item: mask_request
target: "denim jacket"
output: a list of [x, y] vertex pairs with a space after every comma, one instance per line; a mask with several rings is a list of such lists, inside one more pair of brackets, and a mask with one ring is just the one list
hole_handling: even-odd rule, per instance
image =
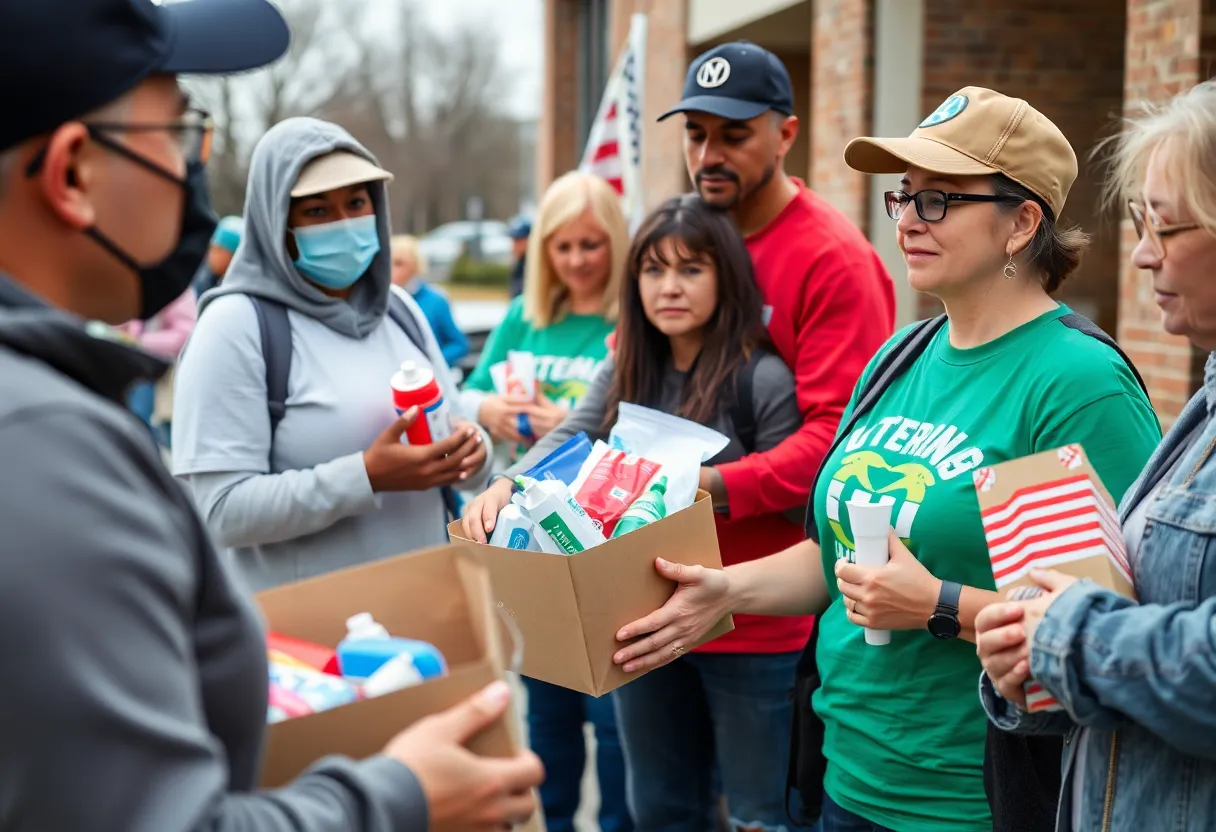
[[[1064, 780], [1056, 832], [1193, 832], [1216, 830], [1216, 457], [1216, 353], [1208, 359], [1204, 389], [1193, 398], [1125, 496], [1119, 512], [1123, 522], [1177, 459], [1179, 446], [1196, 428], [1200, 432], [1150, 506], [1135, 575], [1138, 604], [1083, 580], [1071, 586], [1052, 604], [1035, 632], [1031, 649], [1031, 675], [1066, 708], [1064, 712], [1029, 715], [1002, 699], [985, 676], [981, 680], [981, 698], [992, 722], [1002, 729], [1024, 733], [1065, 733]], [[1081, 828], [1073, 828], [1073, 778], [1084, 777]], [[1089, 728], [1085, 771], [1074, 771], [1079, 726]]]

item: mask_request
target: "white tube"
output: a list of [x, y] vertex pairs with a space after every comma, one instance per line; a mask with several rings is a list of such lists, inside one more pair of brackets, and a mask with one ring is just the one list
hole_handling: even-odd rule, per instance
[[[850, 523], [855, 545], [855, 563], [867, 567], [883, 567], [889, 560], [888, 533], [889, 533], [893, 501], [886, 501], [878, 503], [865, 503], [849, 501], [846, 505], [849, 513]], [[870, 645], [886, 645], [890, 643], [890, 631], [867, 628], [865, 630], [865, 642]]]

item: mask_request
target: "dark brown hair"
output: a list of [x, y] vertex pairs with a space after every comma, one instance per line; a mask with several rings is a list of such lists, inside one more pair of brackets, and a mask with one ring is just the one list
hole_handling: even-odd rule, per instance
[[[1041, 209], [1043, 217], [1031, 242], [1025, 250], [1030, 267], [1040, 275], [1043, 287], [1049, 294], [1054, 293], [1071, 273], [1076, 270], [1090, 244], [1090, 236], [1078, 227], [1063, 229], [1059, 227], [1054, 213], [1041, 198], [1027, 188], [1002, 174], [994, 174], [993, 178], [995, 195], [1019, 200], [1035, 202]], [[1007, 210], [1015, 209], [1017, 205], [1003, 206]]]
[[717, 301], [715, 311], [705, 325], [703, 348], [688, 376], [681, 405], [674, 414], [699, 423], [707, 423], [719, 413], [725, 401], [734, 400], [738, 374], [757, 349], [771, 347], [763, 322], [763, 297], [755, 281], [751, 259], [741, 235], [728, 214], [710, 207], [694, 194], [669, 200], [646, 218], [635, 237], [626, 261], [626, 271], [621, 287], [619, 322], [616, 335], [614, 380], [607, 400], [605, 428], [615, 424], [620, 401], [655, 407], [660, 399], [663, 375], [671, 355], [670, 341], [646, 316], [637, 284], [644, 262], [652, 259], [665, 265], [663, 243], [673, 243], [680, 256], [705, 257], [714, 265], [717, 278]]

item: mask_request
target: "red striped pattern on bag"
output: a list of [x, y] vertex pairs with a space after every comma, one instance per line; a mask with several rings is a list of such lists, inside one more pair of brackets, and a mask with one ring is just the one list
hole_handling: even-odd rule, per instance
[[1107, 557], [1128, 582], [1132, 583], [1131, 572], [1118, 522], [1113, 510], [1086, 473], [1019, 489], [1005, 502], [981, 512], [994, 578], [998, 589], [1026, 575], [1032, 567], [1043, 568], [1095, 556]]

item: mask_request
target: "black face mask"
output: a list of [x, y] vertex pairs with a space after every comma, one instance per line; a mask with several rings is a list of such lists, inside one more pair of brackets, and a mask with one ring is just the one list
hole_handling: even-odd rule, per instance
[[[92, 225], [84, 232], [139, 276], [141, 283], [141, 302], [138, 318], [147, 321], [183, 294], [189, 288], [198, 268], [205, 258], [218, 220], [211, 206], [203, 162], [189, 162], [185, 179], [181, 179], [154, 162], [110, 139], [99, 130], [90, 128], [90, 137], [99, 144], [183, 188], [185, 195], [178, 244], [166, 258], [154, 265], [142, 266], [113, 241]], [[34, 157], [25, 172], [27, 177], [33, 177], [43, 164], [45, 148]]]
[[198, 268], [205, 258], [218, 220], [211, 206], [204, 165], [200, 162], [188, 164], [185, 180], [179, 179], [159, 166], [119, 144], [95, 135], [94, 140], [182, 187], [185, 192], [179, 240], [173, 251], [161, 262], [148, 266], [141, 266], [126, 252], [93, 225], [84, 231], [140, 277], [141, 286], [141, 304], [138, 318], [148, 320], [166, 307], [189, 289]]

